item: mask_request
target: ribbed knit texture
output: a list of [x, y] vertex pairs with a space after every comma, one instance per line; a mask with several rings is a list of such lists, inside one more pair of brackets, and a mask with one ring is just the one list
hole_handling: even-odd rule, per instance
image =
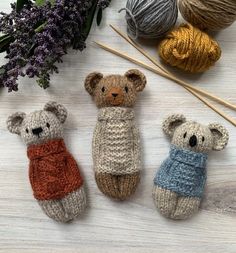
[[70, 221], [80, 215], [84, 210], [86, 206], [86, 196], [83, 185], [83, 181], [77, 163], [73, 157], [68, 151], [63, 139], [63, 124], [66, 120], [67, 116], [67, 111], [64, 106], [53, 101], [46, 103], [43, 110], [35, 111], [28, 114], [21, 112], [17, 112], [8, 117], [7, 122], [8, 131], [20, 135], [27, 146], [27, 154], [30, 161], [29, 168], [29, 176], [34, 196], [42, 209], [49, 217], [57, 221], [64, 222]]
[[51, 218], [57, 221], [62, 222], [66, 222], [70, 221], [74, 219], [83, 213], [86, 207], [86, 196], [83, 184], [79, 189], [70, 193], [63, 198], [59, 200], [45, 200], [41, 201], [39, 200], [38, 202], [40, 206], [45, 213], [47, 215]]
[[79, 169], [75, 160], [67, 150], [63, 140], [61, 139], [57, 139], [48, 141], [42, 144], [34, 145], [29, 146], [27, 152], [28, 156], [30, 160], [29, 173], [31, 185], [34, 193], [34, 197], [39, 200], [51, 200], [60, 199], [64, 197], [68, 194], [78, 189], [82, 186], [83, 182], [82, 178], [79, 172]]
[[201, 198], [203, 193], [204, 187], [206, 180], [206, 168], [207, 154], [193, 152], [193, 151], [181, 149], [173, 145], [172, 144], [169, 157], [163, 162], [154, 180], [154, 184], [160, 187], [165, 189], [170, 190], [183, 196], [190, 197], [197, 197]]
[[96, 173], [111, 173], [114, 175], [131, 174], [139, 171], [141, 166], [140, 158], [139, 137], [138, 131], [135, 125], [134, 118], [134, 113], [132, 108], [114, 107], [108, 107], [100, 109], [98, 116], [98, 120], [94, 134], [93, 143], [93, 148], [94, 168]]
[[98, 187], [102, 193], [111, 198], [118, 200], [124, 200], [131, 196], [135, 191], [140, 180], [140, 173], [141, 165], [139, 132], [135, 123], [133, 107], [137, 98], [137, 94], [143, 90], [146, 84], [146, 78], [143, 73], [136, 69], [130, 69], [123, 75], [116, 74], [105, 76], [101, 73], [97, 72], [90, 73], [86, 78], [84, 84], [87, 91], [93, 98], [99, 110], [97, 123], [94, 131], [92, 147], [95, 178]]
[[195, 121], [188, 121], [184, 115], [180, 114], [172, 114], [163, 121], [162, 128], [165, 134], [171, 138], [171, 147], [169, 156], [162, 164], [154, 179], [154, 185], [152, 193], [154, 203], [160, 213], [167, 218], [176, 219], [186, 219], [190, 217], [198, 211], [200, 206], [206, 181], [206, 165], [208, 154], [212, 150], [220, 151], [227, 145], [229, 137], [228, 132], [222, 124], [212, 123], [206, 126]]
[[118, 200], [124, 200], [134, 193], [140, 180], [141, 159], [140, 156], [140, 142], [138, 129], [135, 124], [134, 113], [133, 108], [121, 107], [105, 107], [99, 110], [98, 119], [93, 138], [93, 154], [95, 177], [98, 187], [105, 195]]

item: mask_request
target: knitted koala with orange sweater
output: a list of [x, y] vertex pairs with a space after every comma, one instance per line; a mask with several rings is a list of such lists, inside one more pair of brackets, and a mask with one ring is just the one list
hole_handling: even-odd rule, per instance
[[118, 200], [123, 200], [129, 197], [135, 191], [140, 180], [141, 161], [139, 132], [135, 122], [133, 106], [136, 100], [137, 93], [144, 89], [146, 82], [145, 76], [139, 70], [129, 70], [123, 75], [110, 75], [103, 77], [102, 73], [94, 72], [86, 76], [85, 87], [88, 92], [93, 98], [99, 110], [98, 119], [94, 133], [92, 146], [93, 150], [93, 156], [95, 176], [96, 181], [99, 188], [105, 195]]
[[65, 107], [55, 102], [48, 102], [45, 106], [43, 110], [33, 112], [27, 115], [22, 112], [17, 112], [10, 116], [7, 121], [8, 130], [12, 133], [19, 134], [27, 146], [27, 154], [30, 161], [29, 168], [29, 176], [34, 195], [42, 209], [49, 217], [57, 221], [66, 222], [75, 218], [83, 212], [86, 206], [86, 198], [83, 185], [83, 180], [81, 176], [76, 162], [70, 153], [68, 152], [62, 137], [63, 135], [63, 124], [67, 117], [67, 111]]

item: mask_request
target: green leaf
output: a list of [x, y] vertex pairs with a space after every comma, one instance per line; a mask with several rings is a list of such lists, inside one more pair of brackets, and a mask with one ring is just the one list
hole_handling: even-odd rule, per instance
[[[88, 37], [93, 21], [96, 12], [98, 0], [93, 0], [93, 4], [92, 5], [88, 10], [88, 14], [84, 25], [83, 26], [81, 33], [84, 40]], [[77, 37], [79, 38], [74, 38], [73, 43], [72, 41], [73, 47], [74, 49], [78, 49], [78, 47], [81, 43], [81, 37]]]
[[48, 22], [44, 22], [44, 23], [38, 26], [34, 31], [37, 33], [42, 31], [47, 23]]
[[[88, 11], [88, 14], [86, 22], [82, 30], [82, 34], [86, 40], [87, 36], [88, 37], [93, 21], [96, 11], [97, 7], [98, 0], [94, 0], [93, 3], [93, 4]], [[75, 42], [76, 44], [76, 40], [75, 38]]]
[[102, 18], [102, 8], [99, 8], [97, 15], [96, 22], [97, 20], [97, 25], [99, 26], [101, 22]]
[[[38, 6], [40, 6], [44, 5], [47, 1], [48, 0], [35, 0], [35, 4]], [[55, 4], [55, 0], [49, 0], [49, 1], [53, 6]]]
[[29, 3], [30, 0], [17, 0], [16, 5], [16, 11], [19, 12], [20, 12], [24, 5], [28, 3]]
[[11, 44], [14, 40], [14, 38], [9, 35], [4, 35], [0, 37], [0, 53], [4, 52], [5, 51], [9, 48], [10, 42]]
[[44, 4], [45, 2], [45, 0], [35, 0], [35, 4], [38, 6], [40, 6]]
[[1, 67], [0, 70], [0, 75], [3, 75], [5, 72], [6, 71], [4, 67]]
[[2, 35], [0, 38], [0, 43], [8, 38], [12, 37], [11, 36], [7, 34], [6, 35]]

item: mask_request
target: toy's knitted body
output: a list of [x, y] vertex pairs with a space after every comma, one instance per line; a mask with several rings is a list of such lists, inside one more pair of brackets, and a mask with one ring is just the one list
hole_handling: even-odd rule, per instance
[[212, 150], [222, 150], [227, 145], [228, 139], [228, 133], [226, 129], [219, 124], [215, 123], [205, 126], [193, 121], [187, 121], [183, 115], [175, 114], [167, 118], [163, 123], [163, 130], [168, 136], [172, 138], [171, 144], [172, 143], [169, 156], [162, 164], [154, 179], [153, 196], [154, 202], [160, 213], [166, 217], [174, 219], [185, 219], [193, 215], [199, 208], [203, 193], [206, 180], [206, 171], [207, 153]]
[[34, 193], [34, 197], [38, 200], [44, 200], [61, 199], [65, 197], [70, 193], [77, 190], [82, 186], [83, 182], [82, 178], [79, 172], [79, 169], [75, 160], [67, 150], [63, 139], [55, 139], [46, 142], [42, 144], [34, 145], [29, 146], [27, 152], [28, 158], [30, 159], [29, 172], [30, 182]]
[[94, 72], [89, 75], [85, 81], [85, 86], [87, 90], [94, 98], [98, 107], [100, 108], [93, 138], [93, 157], [95, 176], [96, 181], [99, 188], [104, 194], [118, 200], [123, 200], [129, 197], [135, 191], [140, 180], [141, 161], [140, 152], [140, 139], [138, 130], [135, 123], [134, 112], [132, 108], [136, 98], [136, 93], [144, 88], [146, 81], [145, 76], [137, 70], [130, 70], [123, 76], [115, 75], [111, 75], [103, 78], [102, 74]]
[[134, 114], [133, 109], [129, 108], [115, 107], [108, 107], [100, 109], [100, 110], [96, 127], [94, 132], [93, 143], [93, 148], [94, 168], [96, 173], [110, 173], [118, 175], [136, 173], [140, 171], [140, 157], [139, 136], [138, 131], [135, 125], [134, 118]]
[[129, 108], [115, 107], [108, 107], [100, 109], [98, 119], [93, 138], [93, 156], [95, 175], [96, 180], [101, 191], [104, 191], [106, 187], [106, 183], [109, 179], [111, 175], [116, 176], [125, 176], [128, 181], [127, 182], [130, 188], [123, 187], [123, 191], [119, 192], [119, 190], [114, 188], [114, 186], [110, 187], [106, 193], [110, 196], [115, 198], [119, 197], [121, 199], [126, 195], [131, 193], [128, 191], [135, 189], [140, 179], [141, 160], [139, 142], [139, 134], [135, 125], [133, 109]]
[[23, 113], [18, 112], [12, 115], [8, 118], [7, 125], [10, 132], [19, 134], [27, 145], [27, 154], [30, 161], [29, 168], [29, 176], [34, 196], [37, 200], [43, 211], [51, 218], [57, 221], [66, 222], [75, 218], [83, 212], [86, 206], [86, 196], [84, 190], [82, 177], [81, 176], [76, 162], [70, 153], [68, 152], [62, 137], [63, 133], [62, 123], [66, 121], [67, 113], [65, 107], [54, 102], [50, 102], [45, 105], [44, 110], [33, 112], [27, 115]]
[[207, 154], [199, 153], [188, 150], [185, 150], [172, 145], [169, 156], [162, 164], [154, 180], [154, 184], [160, 187], [177, 193], [183, 196], [190, 197], [197, 197], [201, 198], [202, 196], [206, 180], [206, 168]]

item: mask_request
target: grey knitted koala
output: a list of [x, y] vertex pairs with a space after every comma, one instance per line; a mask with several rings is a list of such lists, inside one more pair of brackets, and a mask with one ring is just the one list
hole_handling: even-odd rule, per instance
[[170, 152], [169, 156], [162, 164], [154, 179], [153, 196], [154, 202], [160, 213], [166, 217], [174, 219], [185, 219], [191, 216], [199, 209], [200, 203], [203, 193], [206, 180], [206, 171], [207, 153], [212, 150], [220, 151], [227, 145], [229, 136], [227, 130], [222, 125], [215, 123], [205, 126], [194, 121], [187, 121], [183, 115], [173, 114], [163, 122], [163, 130], [168, 136], [172, 138]]
[[83, 180], [81, 176], [76, 162], [72, 156], [67, 150], [62, 137], [63, 135], [63, 124], [67, 117], [67, 112], [65, 107], [55, 102], [48, 102], [45, 106], [43, 110], [33, 112], [27, 115], [22, 112], [15, 113], [8, 118], [7, 123], [8, 130], [12, 133], [19, 134], [27, 146], [27, 155], [30, 160], [29, 171], [30, 182], [33, 190], [34, 195], [42, 209], [49, 217], [57, 221], [66, 222], [73, 219], [83, 212], [86, 206], [86, 198], [83, 185]]

